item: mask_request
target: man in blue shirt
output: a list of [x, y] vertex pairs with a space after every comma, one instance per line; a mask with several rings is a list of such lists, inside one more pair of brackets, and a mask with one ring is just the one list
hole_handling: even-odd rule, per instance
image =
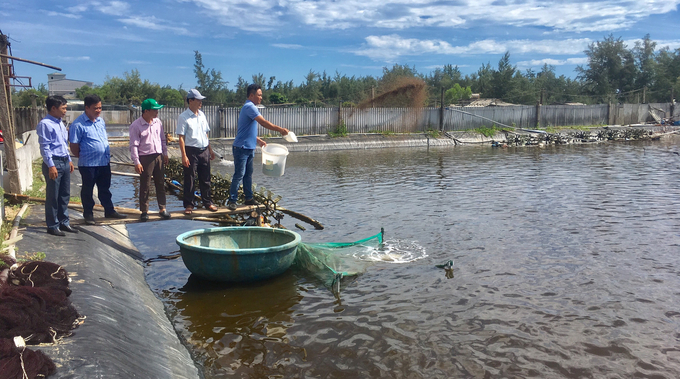
[[95, 225], [93, 210], [95, 203], [93, 197], [94, 186], [97, 186], [99, 200], [105, 211], [105, 218], [123, 219], [127, 217], [115, 211], [112, 201], [112, 195], [110, 191], [111, 178], [110, 157], [110, 152], [107, 134], [104, 120], [100, 116], [102, 109], [101, 99], [97, 95], [93, 94], [84, 98], [85, 111], [72, 124], [69, 131], [70, 148], [74, 156], [78, 157], [78, 167], [82, 178], [81, 199], [83, 207], [83, 216], [87, 224]]
[[234, 140], [232, 148], [234, 160], [235, 172], [232, 178], [230, 189], [230, 195], [227, 205], [228, 209], [235, 210], [238, 197], [238, 190], [242, 180], [245, 199], [245, 205], [258, 205], [253, 197], [252, 184], [253, 162], [255, 150], [257, 146], [263, 147], [267, 145], [265, 141], [258, 137], [258, 124], [265, 128], [278, 132], [283, 136], [287, 135], [289, 131], [266, 120], [260, 113], [256, 106], [260, 104], [262, 100], [262, 91], [260, 86], [256, 84], [250, 84], [247, 89], [247, 99], [239, 115], [237, 126], [237, 134]]
[[67, 101], [61, 96], [47, 96], [46, 103], [48, 114], [37, 124], [36, 131], [39, 139], [40, 151], [43, 159], [42, 170], [46, 183], [45, 217], [47, 228], [47, 233], [57, 236], [66, 236], [64, 232], [77, 233], [78, 231], [70, 226], [68, 212], [68, 205], [70, 197], [70, 176], [74, 169], [69, 155], [67, 143], [68, 134], [62, 120], [67, 111]]

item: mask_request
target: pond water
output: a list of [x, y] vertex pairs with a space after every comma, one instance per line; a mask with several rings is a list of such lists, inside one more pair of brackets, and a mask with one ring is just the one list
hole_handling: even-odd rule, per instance
[[[284, 197], [279, 204], [321, 221], [326, 230], [296, 230], [294, 223], [304, 224], [287, 215], [281, 223], [300, 233], [304, 242], [350, 242], [370, 236], [385, 228], [387, 245], [402, 258], [375, 261], [365, 273], [347, 285], [338, 297], [303, 272], [290, 270], [275, 279], [253, 284], [208, 284], [190, 276], [180, 259], [150, 263], [146, 268], [148, 284], [165, 305], [173, 324], [208, 378], [247, 377], [355, 378], [360, 377], [424, 378], [551, 377], [579, 378], [680, 377], [680, 158], [676, 153], [680, 141], [677, 137], [657, 141], [508, 149], [481, 147], [333, 151], [289, 154], [283, 178], [264, 177], [258, 166], [253, 181]], [[206, 227], [206, 223], [175, 220], [128, 226], [132, 240], [147, 258], [178, 251], [174, 238], [184, 231]], [[127, 177], [116, 182], [116, 204], [136, 208], [136, 189]], [[434, 266], [454, 259], [454, 278]], [[179, 210], [182, 202], [170, 196], [169, 209]], [[233, 169], [217, 165], [212, 170], [227, 172]]]

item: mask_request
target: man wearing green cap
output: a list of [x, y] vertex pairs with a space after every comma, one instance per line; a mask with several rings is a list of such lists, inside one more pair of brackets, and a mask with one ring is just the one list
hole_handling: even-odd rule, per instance
[[164, 129], [161, 121], [157, 116], [163, 105], [159, 105], [154, 99], [148, 98], [141, 103], [142, 115], [130, 125], [129, 135], [131, 159], [135, 165], [135, 170], [140, 176], [140, 209], [142, 213], [140, 218], [143, 222], [148, 220], [149, 199], [148, 201], [151, 176], [154, 180], [159, 209], [159, 215], [164, 219], [170, 219], [170, 214], [166, 209], [166, 199], [164, 181], [164, 165], [168, 165], [168, 155]]

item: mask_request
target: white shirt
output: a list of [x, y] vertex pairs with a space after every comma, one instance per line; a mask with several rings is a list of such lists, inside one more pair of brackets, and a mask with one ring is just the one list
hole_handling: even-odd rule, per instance
[[206, 148], [209, 144], [207, 134], [210, 130], [208, 122], [204, 114], [201, 110], [198, 111], [198, 115], [194, 114], [190, 109], [188, 109], [179, 115], [177, 123], [176, 134], [184, 136], [185, 146], [200, 148]]

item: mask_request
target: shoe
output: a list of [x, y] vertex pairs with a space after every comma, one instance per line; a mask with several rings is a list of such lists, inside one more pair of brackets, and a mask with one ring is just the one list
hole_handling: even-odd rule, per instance
[[185, 209], [184, 214], [187, 215], [191, 215], [193, 211], [193, 207], [188, 207], [186, 208]]
[[96, 225], [95, 219], [94, 218], [92, 214], [88, 215], [84, 215], [84, 219], [86, 224], [89, 225]]
[[227, 207], [228, 209], [233, 211], [237, 209], [237, 204], [235, 202], [229, 201], [227, 203]]
[[52, 235], [59, 236], [66, 236], [66, 234], [62, 231], [56, 228], [48, 228], [47, 231], [47, 233]]
[[118, 219], [123, 219], [127, 218], [127, 216], [119, 213], [118, 212], [114, 210], [113, 212], [106, 214], [105, 213], [105, 218]]
[[61, 224], [59, 228], [61, 231], [71, 233], [78, 233], [78, 231], [79, 230], [75, 229], [68, 224]]
[[254, 206], [261, 205], [254, 199], [249, 199], [244, 202], [245, 205], [249, 205]]
[[206, 206], [206, 209], [210, 211], [215, 212], [219, 209], [218, 208], [216, 205], [212, 204], [208, 205], [210, 206]]
[[171, 218], [171, 214], [166, 210], [165, 209], [161, 211], [160, 210], [159, 214], [161, 218], [166, 220]]
[[143, 212], [140, 217], [140, 220], [144, 222], [149, 220], [149, 216], [147, 212]]

